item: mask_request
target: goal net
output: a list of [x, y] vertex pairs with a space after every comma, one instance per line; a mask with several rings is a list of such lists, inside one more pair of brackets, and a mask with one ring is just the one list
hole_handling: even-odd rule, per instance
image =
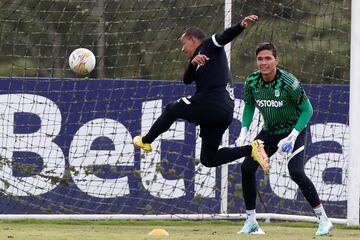
[[[230, 57], [236, 96], [234, 120], [223, 138], [222, 146], [233, 146], [241, 127], [243, 81], [247, 75], [256, 69], [254, 50], [261, 41], [272, 41], [278, 48], [278, 54], [281, 60], [280, 67], [293, 73], [302, 83], [313, 105], [314, 113], [308, 128], [305, 165], [306, 173], [314, 183], [328, 215], [334, 218], [346, 218], [347, 185], [348, 179], [347, 171], [349, 148], [348, 114], [349, 110], [350, 20], [350, 1], [326, 0], [232, 1], [230, 10], [225, 12], [225, 2], [218, 0], [178, 1], [148, 0], [118, 1], [5, 0], [0, 2], [0, 192], [0, 212], [4, 214], [134, 214], [142, 215], [219, 214], [242, 214], [245, 209], [242, 193], [240, 168], [243, 158], [231, 163], [227, 167], [207, 168], [199, 163], [201, 143], [197, 126], [180, 120], [153, 143], [154, 152], [145, 154], [132, 146], [132, 137], [147, 132], [166, 104], [193, 93], [194, 87], [184, 86], [181, 81], [187, 59], [181, 52], [180, 35], [190, 26], [199, 26], [209, 35], [223, 31], [226, 18], [232, 17], [232, 25], [248, 14], [257, 14], [260, 20], [241, 34], [231, 45]], [[286, 161], [276, 154], [271, 159], [270, 174], [266, 177], [260, 169], [257, 173], [258, 191], [256, 212], [312, 216], [312, 210], [294, 182], [290, 180]], [[95, 70], [86, 78], [77, 76], [69, 70], [68, 59], [71, 52], [81, 46], [93, 51], [98, 61]], [[257, 134], [262, 125], [261, 116], [256, 112], [249, 140]]]

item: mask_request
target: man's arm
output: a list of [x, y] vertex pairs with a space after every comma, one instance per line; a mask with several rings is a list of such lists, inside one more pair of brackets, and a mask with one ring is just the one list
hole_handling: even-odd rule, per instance
[[253, 117], [255, 109], [255, 105], [253, 104], [246, 104], [245, 102], [245, 106], [243, 112], [242, 123], [242, 127], [246, 127], [249, 128], [251, 124]]
[[242, 121], [242, 127], [246, 127], [249, 128], [251, 124], [253, 117], [256, 103], [252, 92], [252, 84], [250, 80], [248, 80], [252, 78], [253, 74], [250, 74], [246, 79], [243, 91], [243, 96], [244, 94], [243, 100], [245, 104], [243, 112]]
[[307, 125], [313, 113], [313, 109], [309, 100], [307, 98], [307, 100], [302, 103], [302, 104], [298, 106], [301, 110], [301, 114], [297, 122], [297, 123], [291, 133], [285, 138], [281, 140], [278, 144], [278, 149], [279, 153], [288, 157], [292, 154], [295, 142], [299, 134]]
[[240, 22], [226, 29], [223, 33], [215, 35], [212, 37], [215, 44], [215, 45], [220, 46], [218, 47], [223, 46], [230, 42], [240, 34], [251, 22], [254, 22], [259, 18], [255, 15], [251, 15], [246, 17]]
[[245, 144], [248, 131], [252, 121], [255, 109], [255, 104], [251, 104], [245, 103], [245, 106], [243, 112], [242, 122], [242, 126], [239, 137], [236, 139], [235, 144], [237, 146], [242, 146]]
[[307, 125], [311, 118], [313, 114], [313, 108], [308, 98], [307, 101], [303, 102], [300, 106], [299, 104], [299, 109], [301, 110], [301, 114], [298, 120], [296, 126], [295, 124], [295, 129], [299, 132], [301, 132]]
[[195, 78], [196, 66], [191, 63], [191, 61], [189, 61], [188, 66], [184, 74], [183, 80], [184, 84], [191, 84], [193, 82]]
[[297, 122], [294, 128], [296, 131], [301, 132], [307, 125], [313, 113], [313, 109], [311, 104], [306, 94], [299, 81], [293, 76], [294, 80], [294, 81], [290, 87], [289, 85], [288, 91], [289, 89], [288, 94], [293, 103], [297, 105], [297, 106], [301, 112], [301, 113]]

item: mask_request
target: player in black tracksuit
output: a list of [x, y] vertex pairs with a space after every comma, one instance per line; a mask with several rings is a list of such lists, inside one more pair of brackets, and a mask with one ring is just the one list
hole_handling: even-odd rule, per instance
[[202, 139], [202, 145], [200, 161], [204, 166], [211, 167], [215, 167], [228, 162], [233, 161], [242, 157], [251, 155], [252, 149], [251, 145], [234, 148], [224, 148], [218, 149], [224, 132], [228, 127], [233, 119], [234, 101], [231, 74], [225, 52], [223, 46], [230, 42], [242, 32], [246, 28], [248, 24], [257, 20], [257, 16], [251, 15], [246, 17], [239, 23], [227, 29], [222, 34], [214, 34], [209, 38], [205, 38], [205, 34], [201, 29], [194, 27], [187, 29], [181, 38], [182, 46], [182, 51], [189, 57], [189, 63], [183, 79], [185, 84], [190, 84], [195, 81], [196, 87], [196, 93], [190, 97], [184, 97], [167, 105], [161, 116], [156, 120], [154, 124], [146, 135], [137, 139], [139, 143], [134, 139], [135, 146], [145, 149], [144, 146], [151, 150], [151, 143], [162, 133], [168, 130], [173, 123], [178, 119], [183, 119], [200, 126], [200, 135]]

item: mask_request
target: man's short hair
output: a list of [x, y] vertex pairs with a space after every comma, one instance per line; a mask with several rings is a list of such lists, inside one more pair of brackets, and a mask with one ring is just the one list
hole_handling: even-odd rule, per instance
[[267, 42], [262, 42], [264, 43], [260, 43], [256, 49], [256, 55], [257, 57], [258, 53], [264, 50], [270, 50], [275, 58], [277, 57], [277, 53], [276, 48], [273, 43]]
[[206, 36], [205, 32], [201, 29], [197, 27], [192, 26], [192, 27], [189, 28], [185, 30], [184, 34], [183, 35], [190, 38], [191, 37], [197, 38], [198, 40], [203, 41], [206, 37]]

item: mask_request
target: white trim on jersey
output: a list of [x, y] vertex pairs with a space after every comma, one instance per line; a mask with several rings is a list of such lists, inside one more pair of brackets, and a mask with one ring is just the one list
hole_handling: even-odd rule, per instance
[[181, 99], [184, 103], [188, 105], [192, 103], [185, 97], [182, 97]]
[[216, 41], [215, 34], [213, 34], [212, 37], [211, 36], [213, 42], [215, 46], [219, 47], [223, 47], [223, 45], [221, 45]]
[[293, 157], [299, 153], [304, 150], [304, 145], [295, 150], [287, 160], [290, 161]]
[[[200, 67], [204, 65], [205, 64], [198, 64], [195, 71], [197, 71]], [[200, 55], [202, 53], [199, 51], [198, 55]]]

